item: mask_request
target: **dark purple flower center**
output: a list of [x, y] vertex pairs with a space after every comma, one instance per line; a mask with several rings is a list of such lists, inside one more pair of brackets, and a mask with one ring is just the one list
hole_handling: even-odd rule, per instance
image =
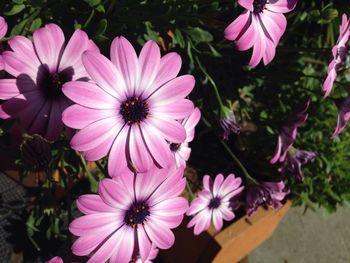
[[132, 204], [128, 211], [127, 211], [124, 219], [125, 223], [133, 228], [136, 228], [138, 224], [143, 224], [146, 220], [147, 218], [150, 214], [149, 210], [149, 206], [144, 202], [139, 202]]
[[72, 68], [68, 68], [60, 72], [52, 73], [50, 73], [45, 67], [39, 69], [37, 82], [39, 87], [41, 88], [46, 98], [51, 99], [55, 99], [59, 97], [64, 96], [62, 90], [62, 86], [67, 82], [71, 81], [73, 76], [74, 72]]
[[221, 203], [221, 198], [219, 197], [215, 197], [211, 199], [208, 206], [210, 210], [211, 209], [215, 209], [219, 207]]
[[121, 104], [120, 109], [120, 113], [127, 124], [130, 125], [141, 122], [148, 116], [149, 110], [147, 103], [143, 100], [138, 97], [131, 97]]
[[265, 8], [265, 6], [267, 2], [267, 0], [254, 0], [253, 4], [254, 10], [255, 13], [259, 13], [263, 11]]
[[170, 146], [170, 150], [173, 152], [177, 152], [181, 145], [182, 144], [171, 143]]

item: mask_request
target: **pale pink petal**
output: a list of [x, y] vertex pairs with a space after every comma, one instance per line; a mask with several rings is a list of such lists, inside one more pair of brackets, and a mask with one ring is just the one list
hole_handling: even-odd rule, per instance
[[223, 225], [223, 218], [221, 212], [217, 209], [213, 209], [213, 223], [216, 230], [219, 231], [222, 229]]
[[99, 228], [98, 231], [90, 233], [91, 234], [86, 234], [78, 238], [73, 244], [71, 248], [72, 252], [76, 255], [79, 256], [83, 256], [88, 255], [94, 251], [110, 234], [112, 234], [115, 229], [108, 227], [104, 227], [106, 228]]
[[91, 161], [95, 161], [100, 159], [106, 156], [110, 150], [112, 145], [115, 140], [115, 136], [117, 136], [113, 133], [111, 133], [105, 140], [95, 147], [91, 149], [84, 152], [83, 155], [86, 160]]
[[114, 180], [110, 179], [103, 179], [100, 183], [99, 185], [98, 192], [104, 202], [105, 202], [111, 206], [118, 209], [126, 210], [130, 207], [129, 206], [133, 200], [134, 197], [127, 192], [121, 185], [120, 183]]
[[181, 197], [175, 197], [177, 198], [173, 198], [166, 200], [165, 200], [151, 207], [149, 211], [153, 216], [153, 214], [163, 216], [174, 216], [184, 214], [188, 209], [188, 202], [185, 198]]
[[0, 39], [1, 39], [5, 36], [7, 32], [8, 26], [5, 20], [1, 15], [0, 17]]
[[93, 194], [87, 194], [79, 197], [76, 202], [77, 204], [78, 209], [85, 214], [89, 214], [110, 212], [114, 212], [117, 210], [116, 209], [108, 205], [103, 201], [99, 195]]
[[125, 100], [126, 96], [125, 92], [126, 90], [125, 84], [123, 78], [120, 73], [112, 63], [112, 62], [102, 55], [96, 52], [92, 51], [85, 51], [82, 57], [82, 60], [86, 70], [89, 74], [92, 80], [96, 82], [104, 91], [121, 101]]
[[279, 0], [277, 1], [271, 1], [271, 3], [267, 3], [266, 6], [267, 9], [274, 12], [279, 13], [286, 13], [292, 11], [295, 7], [298, 1], [299, 0]]
[[150, 168], [153, 163], [153, 161], [147, 149], [143, 138], [140, 129], [138, 125], [132, 125], [130, 128], [130, 133], [128, 137], [129, 145], [129, 150], [130, 158], [135, 167], [138, 172], [147, 172]]
[[172, 79], [176, 78], [180, 71], [182, 63], [181, 57], [176, 53], [172, 52], [167, 54], [161, 58], [159, 67], [157, 75], [152, 85], [153, 89], [145, 91], [145, 95], [147, 98], [149, 94], [150, 94], [156, 89]]
[[250, 24], [251, 22], [251, 13], [246, 10], [238, 17], [228, 26], [226, 28], [224, 32], [225, 36], [226, 39], [231, 40], [235, 40], [241, 35], [245, 32], [242, 31], [245, 31]]
[[61, 57], [64, 47], [65, 38], [61, 28], [54, 24], [47, 24], [46, 26], [37, 30], [33, 34], [33, 41], [35, 48], [37, 54], [42, 64], [46, 66], [51, 74], [57, 72], [58, 67], [58, 63]]
[[114, 109], [118, 107], [119, 103], [117, 99], [106, 92], [100, 88], [100, 87], [93, 83], [82, 81], [71, 81], [63, 85], [62, 92], [70, 99], [75, 102], [81, 105], [89, 108], [98, 109]]
[[144, 140], [145, 140], [148, 149], [151, 154], [156, 162], [162, 167], [165, 168], [169, 166], [170, 165], [171, 157], [171, 152], [169, 147], [165, 140], [158, 130], [147, 122], [144, 122], [141, 128]]
[[238, 0], [238, 3], [243, 7], [252, 12], [254, 11], [254, 7], [253, 4], [254, 0]]
[[195, 108], [189, 117], [189, 118], [184, 121], [183, 124], [186, 131], [186, 142], [190, 142], [193, 140], [195, 132], [195, 127], [198, 123], [201, 117], [201, 113], [199, 109], [197, 108]]
[[76, 104], [69, 107], [63, 112], [62, 117], [64, 124], [72, 128], [77, 129], [82, 129], [92, 123], [101, 119], [110, 118], [115, 116], [116, 114], [115, 109], [95, 109], [87, 108], [77, 104]]
[[242, 183], [242, 179], [240, 177], [234, 178], [236, 177], [232, 174], [231, 174], [227, 176], [221, 186], [219, 191], [221, 196], [224, 196], [240, 187]]
[[203, 178], [203, 185], [204, 189], [210, 192], [212, 191], [212, 188], [213, 184], [212, 180], [209, 175], [205, 175]]
[[255, 16], [256, 15], [250, 14], [249, 23], [250, 23], [246, 30], [240, 34], [236, 40], [236, 48], [241, 51], [244, 51], [249, 49], [255, 44], [256, 40], [258, 37], [258, 33], [256, 28], [259, 27], [259, 26], [256, 21]]
[[166, 227], [161, 223], [159, 221], [155, 222], [154, 222], [151, 217], [150, 219], [146, 221], [144, 227], [147, 234], [155, 245], [160, 248], [163, 249], [167, 249], [171, 247], [174, 243], [175, 241], [175, 237], [171, 230]]
[[113, 41], [111, 45], [110, 54], [112, 62], [124, 78], [127, 89], [127, 96], [131, 96], [135, 94], [132, 94], [134, 88], [137, 84], [139, 79], [139, 65], [137, 56], [135, 51], [133, 47], [127, 39], [123, 37], [116, 37]]
[[158, 45], [154, 41], [150, 40], [144, 45], [140, 53], [139, 58], [140, 81], [135, 88], [135, 94], [141, 94], [143, 90], [146, 90], [150, 88], [157, 75], [159, 67], [161, 57], [160, 56], [160, 50]]
[[176, 102], [182, 99], [188, 95], [192, 90], [193, 89], [195, 84], [195, 80], [193, 76], [191, 75], [184, 75], [171, 80], [164, 85], [160, 88], [158, 89], [150, 96], [148, 100], [150, 100], [151, 104], [159, 106], [162, 105], [171, 104]]
[[105, 141], [113, 133], [117, 135], [121, 129], [123, 125], [121, 120], [116, 117], [114, 118], [102, 119], [95, 122], [89, 125], [74, 135], [70, 143], [72, 148], [78, 151], [86, 151], [96, 147], [101, 143]]
[[152, 245], [144, 229], [144, 227], [139, 227], [137, 231], [138, 241], [140, 253], [141, 259], [145, 262], [148, 258], [148, 257], [151, 252], [151, 245]]
[[15, 36], [9, 40], [8, 43], [12, 50], [25, 62], [29, 62], [32, 66], [33, 70], [36, 69], [38, 70], [39, 66], [40, 68], [41, 63], [38, 58], [33, 44], [32, 41], [27, 38], [23, 36]]
[[183, 99], [169, 105], [162, 105], [160, 106], [156, 105], [150, 109], [156, 116], [160, 116], [164, 118], [169, 118], [178, 120], [187, 118], [193, 111], [194, 107], [193, 102], [187, 99]]
[[121, 175], [127, 172], [130, 172], [127, 161], [126, 156], [126, 144], [129, 127], [130, 126], [124, 126], [122, 130], [121, 130], [112, 146], [112, 147], [109, 154], [108, 167], [108, 172], [111, 177], [115, 177], [116, 176]]
[[253, 51], [251, 59], [249, 63], [249, 66], [254, 67], [256, 67], [263, 57], [265, 53], [266, 49], [266, 41], [268, 41], [268, 39], [260, 25], [261, 21], [259, 16], [252, 16], [253, 20], [256, 26], [257, 36], [253, 47]]
[[186, 214], [189, 216], [194, 215], [198, 213], [202, 210], [203, 210], [208, 206], [209, 200], [207, 200], [203, 198], [195, 198], [191, 203], [190, 207], [187, 211]]
[[119, 231], [118, 240], [111, 249], [113, 253], [109, 262], [112, 263], [127, 263], [131, 262], [132, 255], [134, 250], [135, 238], [135, 236], [134, 229], [127, 226], [123, 226]]
[[32, 79], [32, 81], [36, 83], [36, 79], [38, 70], [37, 66], [29, 60], [24, 61], [22, 56], [18, 54], [11, 51], [6, 51], [2, 53], [2, 57], [5, 63], [5, 70], [10, 74], [15, 77], [21, 76], [22, 77], [26, 77]]
[[123, 215], [115, 213], [98, 213], [96, 214], [91, 214], [85, 215], [75, 219], [70, 223], [69, 228], [70, 232], [78, 236], [82, 236], [94, 233], [100, 229], [105, 229], [110, 228], [111, 232], [117, 229], [122, 224], [124, 219]]
[[161, 136], [170, 142], [175, 143], [181, 143], [185, 141], [186, 137], [186, 131], [185, 129], [178, 121], [170, 119], [158, 117], [159, 116], [156, 116], [149, 119], [150, 124], [155, 127], [160, 131], [163, 136]]
[[271, 164], [275, 164], [279, 159], [281, 157], [282, 145], [282, 141], [281, 136], [278, 136], [278, 141], [274, 155], [270, 161]]
[[233, 211], [226, 206], [222, 205], [218, 208], [222, 215], [223, 219], [227, 221], [231, 221], [235, 218], [235, 214], [232, 212]]
[[[73, 34], [67, 44], [62, 56], [61, 60], [59, 64], [59, 71], [61, 71], [67, 68], [71, 67], [78, 62], [82, 61], [81, 60], [82, 55], [85, 50], [88, 50], [90, 44], [90, 40], [85, 32], [79, 29], [77, 29]], [[75, 66], [74, 69], [75, 71]]]
[[218, 196], [220, 192], [219, 193], [222, 184], [224, 180], [224, 178], [222, 174], [218, 174], [215, 179], [214, 181], [213, 188], [212, 192], [214, 197], [217, 197]]
[[194, 224], [194, 234], [197, 235], [208, 229], [209, 229], [211, 221], [211, 212], [207, 209], [206, 209], [202, 211], [193, 218], [188, 225], [188, 227], [192, 227]]

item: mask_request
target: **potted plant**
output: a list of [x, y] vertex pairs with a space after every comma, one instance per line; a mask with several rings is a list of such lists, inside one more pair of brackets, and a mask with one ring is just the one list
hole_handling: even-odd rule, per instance
[[345, 59], [350, 25], [344, 4], [324, 4], [319, 1], [193, 1], [169, 0], [141, 1], [40, 0], [36, 1], [4, 1], [0, 3], [0, 36], [1, 40], [0, 71], [1, 169], [28, 189], [29, 200], [22, 214], [20, 243], [24, 258], [47, 260], [74, 262], [148, 262], [156, 260], [171, 262], [239, 261], [270, 235], [291, 205], [321, 206], [330, 211], [349, 201], [348, 151], [349, 143], [346, 127], [349, 109], [346, 84], [347, 70], [342, 64]]

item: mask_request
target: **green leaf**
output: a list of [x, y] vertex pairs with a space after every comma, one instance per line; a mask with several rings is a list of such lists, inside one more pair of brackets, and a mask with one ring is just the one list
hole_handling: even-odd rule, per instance
[[199, 43], [205, 42], [208, 43], [213, 41], [213, 37], [211, 33], [198, 27], [189, 27], [189, 28], [184, 30], [188, 36], [192, 39], [194, 45], [196, 45]]
[[10, 36], [21, 35], [25, 27], [28, 20], [29, 19], [26, 19], [22, 21], [13, 27], [11, 31]]
[[105, 9], [103, 5], [99, 5], [95, 8], [96, 10], [97, 11], [101, 13], [105, 13]]
[[34, 19], [31, 25], [30, 30], [32, 32], [41, 27], [42, 23], [42, 22], [41, 18], [37, 18], [35, 19]]
[[25, 5], [23, 4], [18, 4], [20, 5], [16, 5], [12, 6], [12, 7], [9, 11], [5, 12], [4, 13], [5, 16], [11, 16], [15, 15], [19, 13], [25, 9]]
[[100, 4], [101, 2], [101, 0], [84, 0], [89, 6], [94, 7]]
[[95, 34], [95, 36], [99, 36], [103, 34], [104, 34], [105, 30], [106, 31], [108, 23], [106, 19], [102, 19], [98, 24]]

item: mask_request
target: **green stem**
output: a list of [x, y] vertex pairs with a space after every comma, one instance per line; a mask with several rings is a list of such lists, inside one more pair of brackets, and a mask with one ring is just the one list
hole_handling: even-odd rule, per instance
[[97, 166], [103, 175], [104, 177], [108, 177], [108, 175], [106, 171], [99, 161], [97, 161], [95, 162]]
[[194, 199], [195, 197], [195, 195], [192, 190], [188, 180], [186, 180], [186, 187], [189, 195], [190, 201]]
[[97, 180], [96, 180], [89, 169], [85, 160], [81, 154], [79, 154], [80, 159], [86, 173], [91, 186], [91, 190], [94, 192], [97, 192], [97, 188], [98, 184]]
[[224, 105], [221, 98], [220, 94], [218, 90], [218, 88], [215, 83], [211, 76], [208, 74], [206, 70], [203, 66], [199, 60], [197, 56], [195, 57], [197, 64], [198, 62], [199, 67], [203, 73], [208, 79], [212, 86], [218, 102], [220, 106], [221, 107], [225, 106]]
[[225, 142], [220, 139], [220, 141], [221, 143], [232, 158], [237, 164], [239, 166], [243, 173], [246, 178], [247, 179], [251, 182], [255, 184], [258, 184], [258, 182], [251, 176], [250, 175], [244, 166], [236, 156], [231, 150]]

